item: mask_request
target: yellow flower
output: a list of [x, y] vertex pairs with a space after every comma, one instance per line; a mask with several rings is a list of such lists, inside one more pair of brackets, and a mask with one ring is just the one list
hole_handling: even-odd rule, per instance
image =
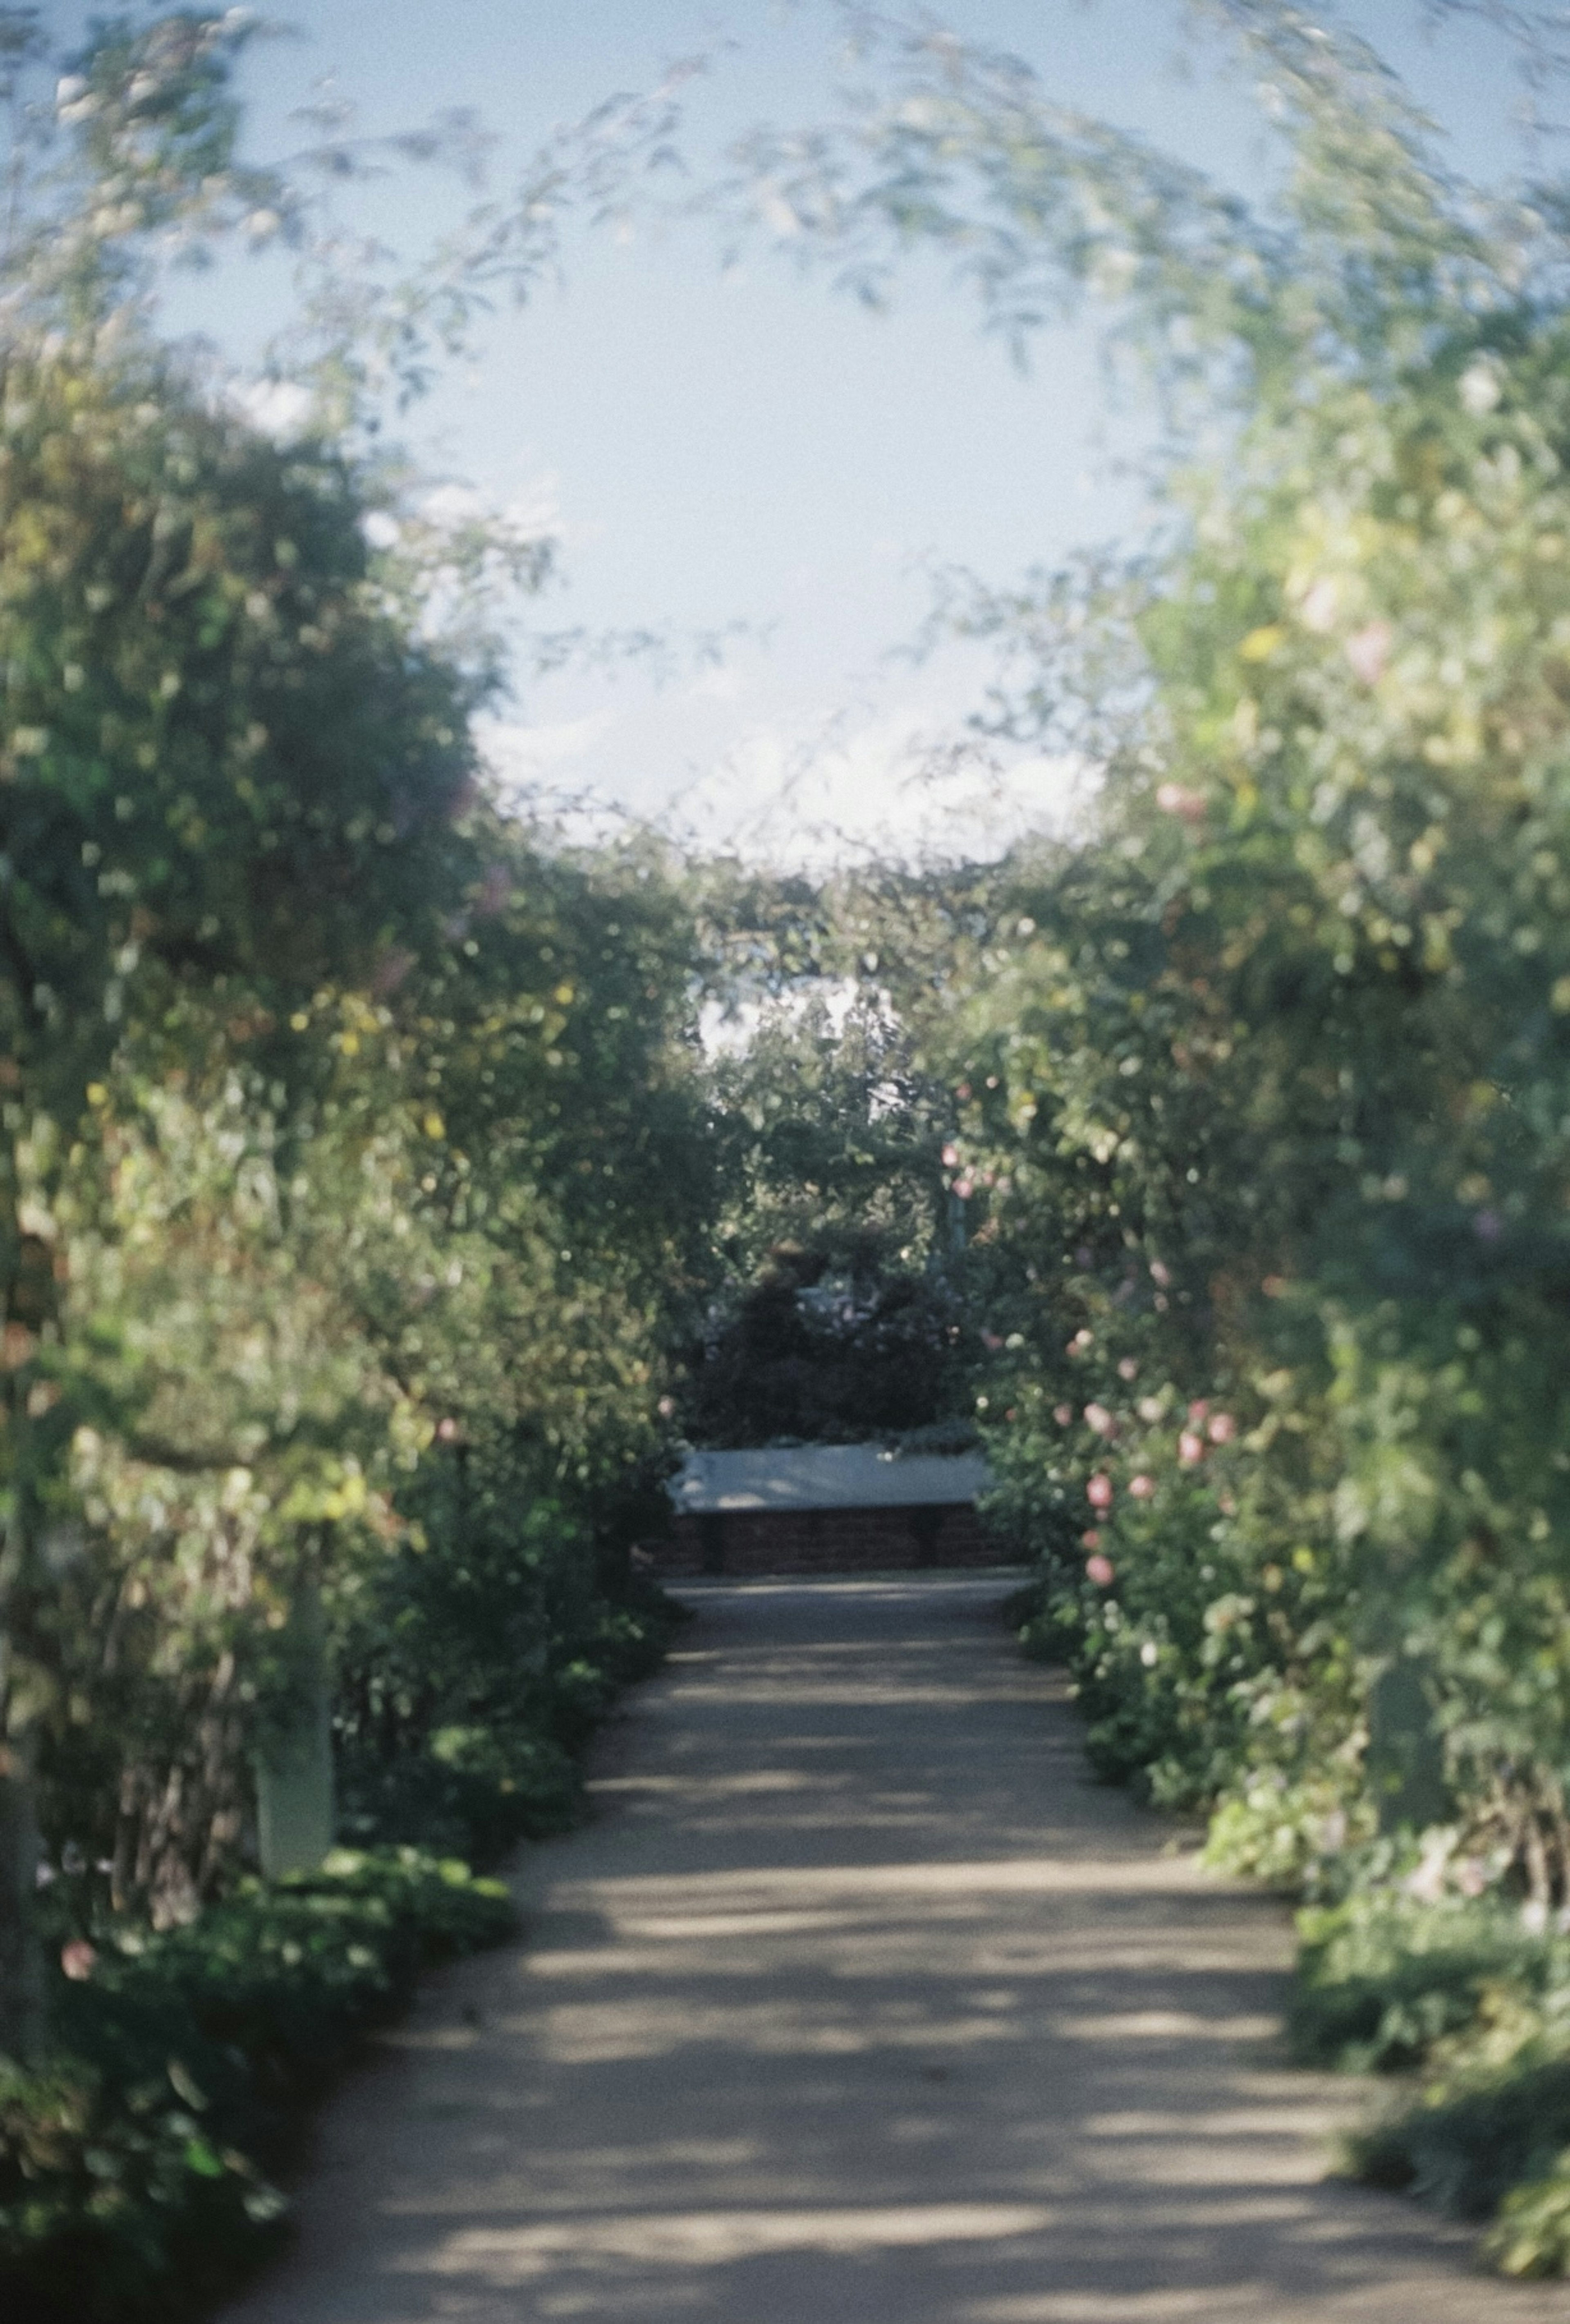
[[1244, 637], [1238, 649], [1240, 658], [1249, 662], [1261, 662], [1270, 659], [1285, 641], [1288, 633], [1284, 624], [1270, 623], [1254, 629]]

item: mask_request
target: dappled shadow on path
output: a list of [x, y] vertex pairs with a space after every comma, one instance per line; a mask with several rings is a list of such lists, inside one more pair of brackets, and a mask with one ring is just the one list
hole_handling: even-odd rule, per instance
[[1273, 1902], [1203, 1877], [1159, 1822], [1087, 1779], [1074, 1718], [1050, 1678], [1015, 1657], [996, 1618], [1000, 1581], [918, 1577], [882, 1582], [720, 1586], [690, 1592], [699, 1617], [600, 1755], [595, 1825], [523, 1860], [529, 1945], [453, 1972], [328, 2116], [297, 2253], [235, 2316], [247, 2324], [426, 2324], [439, 2319], [705, 2319], [747, 2324], [1168, 2324], [1168, 2319], [1419, 2324], [1563, 2318], [1564, 2294], [1479, 2280], [1460, 2238], [1406, 2206], [1321, 2181], [1323, 2137], [1346, 2089], [1288, 2070], [1277, 2046], [1287, 1921]]

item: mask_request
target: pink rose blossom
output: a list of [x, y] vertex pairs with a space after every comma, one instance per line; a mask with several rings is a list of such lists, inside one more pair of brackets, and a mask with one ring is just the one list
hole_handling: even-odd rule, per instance
[[952, 1191], [960, 1200], [969, 1200], [974, 1191], [974, 1182], [967, 1178], [961, 1178], [955, 1181]]
[[97, 1961], [97, 1950], [89, 1941], [78, 1939], [68, 1941], [61, 1949], [60, 1964], [64, 1975], [73, 1981], [88, 1981]]
[[944, 1167], [952, 1168], [958, 1167], [960, 1158], [959, 1150], [953, 1143], [947, 1143], [942, 1148], [941, 1157]]
[[1150, 1262], [1149, 1271], [1150, 1276], [1159, 1288], [1164, 1290], [1169, 1287], [1171, 1280], [1170, 1271], [1163, 1262], [1158, 1259]]
[[1186, 1431], [1178, 1438], [1178, 1458], [1181, 1464], [1186, 1466], [1196, 1464], [1204, 1458], [1205, 1443], [1202, 1438], [1191, 1432]]
[[1167, 782], [1158, 786], [1155, 795], [1156, 804], [1161, 811], [1176, 816], [1185, 822], [1193, 823], [1202, 819], [1205, 812], [1206, 801], [1202, 794], [1176, 783]]
[[1074, 1419], [1073, 1407], [1067, 1404], [1060, 1404], [1054, 1407], [1053, 1416], [1059, 1426], [1068, 1426]]
[[1236, 1434], [1236, 1422], [1234, 1416], [1225, 1412], [1214, 1414], [1209, 1419], [1207, 1432], [1212, 1443], [1220, 1445], [1231, 1442]]
[[1131, 1357], [1125, 1357], [1120, 1360], [1117, 1366], [1118, 1375], [1126, 1382], [1131, 1382], [1138, 1377], [1139, 1365], [1136, 1360]]
[[1081, 1536], [1082, 1545], [1089, 1549], [1098, 1548], [1103, 1537], [1099, 1529], [1093, 1527], [1085, 1530]]
[[1115, 1434], [1116, 1425], [1114, 1416], [1110, 1410], [1097, 1402], [1091, 1402], [1084, 1408], [1084, 1418], [1093, 1432], [1104, 1438], [1110, 1438]]
[[1147, 1473], [1139, 1473], [1131, 1479], [1128, 1488], [1131, 1497], [1136, 1499], [1148, 1499], [1153, 1496], [1156, 1489], [1154, 1480]]
[[1187, 1416], [1190, 1422], [1196, 1425], [1204, 1422], [1209, 1411], [1208, 1400], [1196, 1399], [1189, 1404]]
[[1371, 686], [1377, 683], [1386, 665], [1394, 635], [1389, 622], [1380, 620], [1370, 623], [1346, 641], [1344, 651], [1355, 676], [1365, 685]]
[[1091, 1476], [1086, 1487], [1086, 1497], [1094, 1508], [1104, 1511], [1111, 1508], [1114, 1498], [1114, 1489], [1111, 1478], [1103, 1471]]
[[1085, 1570], [1088, 1578], [1098, 1586], [1104, 1588], [1110, 1585], [1114, 1578], [1114, 1568], [1111, 1561], [1103, 1554], [1095, 1554], [1086, 1560]]
[[494, 918], [503, 911], [511, 900], [513, 891], [513, 879], [508, 870], [501, 864], [494, 864], [486, 870], [476, 904], [476, 910], [480, 917], [485, 918]]
[[374, 967], [371, 980], [373, 992], [379, 998], [389, 998], [397, 991], [416, 963], [416, 954], [406, 950], [388, 949], [380, 954]]

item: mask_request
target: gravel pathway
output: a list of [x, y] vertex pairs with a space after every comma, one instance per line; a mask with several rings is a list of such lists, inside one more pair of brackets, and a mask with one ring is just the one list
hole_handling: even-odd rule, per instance
[[1474, 2273], [1470, 2241], [1400, 2202], [1322, 2181], [1325, 2134], [1349, 2103], [1347, 2085], [1289, 2070], [1277, 2047], [1288, 1919], [1277, 1904], [1199, 1876], [1162, 1822], [1088, 1780], [1059, 1683], [1016, 1656], [995, 1616], [1004, 1580], [940, 1575], [836, 1582], [688, 1586], [697, 1615], [660, 1677], [634, 1694], [598, 1753], [594, 1823], [519, 1860], [527, 1942], [448, 1972], [325, 2113], [292, 2254], [233, 2310], [227, 2324], [513, 2324], [553, 2318], [618, 2324], [1566, 2324], [1565, 2288], [1504, 2286]]

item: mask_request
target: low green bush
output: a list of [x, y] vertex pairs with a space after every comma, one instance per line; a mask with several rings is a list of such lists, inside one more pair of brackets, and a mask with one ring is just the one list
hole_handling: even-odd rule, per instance
[[1570, 1987], [1570, 1944], [1529, 1932], [1517, 1913], [1491, 1901], [1454, 1898], [1430, 1904], [1390, 1890], [1375, 1890], [1298, 1914], [1300, 1950], [1288, 2025], [1294, 2048], [1301, 2061], [1355, 2071], [1392, 2071], [1430, 2064], [1440, 2045], [1497, 2025], [1508, 2009], [1536, 2021], [1552, 1994]]
[[1504, 2273], [1524, 2277], [1546, 2277], [1570, 2274], [1570, 2148], [1566, 2148], [1547, 2172], [1528, 2181], [1505, 2198], [1497, 2224], [1484, 2241], [1484, 2253]]
[[623, 1685], [656, 1667], [683, 1609], [636, 1578], [613, 1601], [585, 1589], [555, 1624], [544, 1668], [513, 1690], [511, 1710], [483, 1702], [467, 1720], [413, 1729], [401, 1748], [371, 1731], [338, 1733], [340, 1829], [359, 1845], [337, 1849], [316, 1873], [267, 1884], [246, 1878], [190, 1923], [160, 1931], [109, 1914], [91, 1873], [61, 1875], [46, 1906], [60, 1962], [51, 1999], [53, 2049], [47, 2067], [30, 2072], [0, 2064], [0, 2313], [8, 2324], [171, 2324], [205, 2311], [247, 2272], [281, 2234], [288, 2208], [273, 2180], [288, 2162], [301, 2116], [368, 2031], [398, 2014], [427, 1966], [504, 1940], [515, 1923], [507, 1889], [471, 1873], [518, 1841], [568, 1829], [583, 1812], [578, 1752]]
[[[341, 1680], [336, 1741], [342, 1836], [361, 1847], [407, 1841], [482, 1866], [494, 1862], [514, 1844], [568, 1830], [583, 1812], [578, 1757], [622, 1688], [655, 1670], [684, 1614], [679, 1604], [642, 1576], [620, 1574], [610, 1595], [568, 1562], [551, 1571], [550, 1604], [536, 1598], [539, 1572], [484, 1566], [476, 1554], [479, 1574], [496, 1582], [491, 1596], [425, 1573], [420, 1559], [405, 1558], [383, 1583], [390, 1600], [376, 1621], [366, 1621]], [[559, 1549], [551, 1527], [540, 1521], [534, 1534]]]
[[452, 1725], [436, 1729], [421, 1748], [388, 1754], [351, 1742], [338, 1751], [339, 1829], [358, 1845], [383, 1845], [391, 1837], [412, 1838], [428, 1849], [455, 1854], [477, 1864], [491, 1864], [520, 1840], [542, 1838], [570, 1828], [581, 1812], [581, 1776], [568, 1751], [550, 1735], [506, 1724]]
[[1570, 2056], [1534, 2060], [1519, 2055], [1499, 2067], [1468, 2065], [1430, 2085], [1419, 2099], [1350, 2140], [1347, 2157], [1357, 2176], [1375, 2186], [1401, 2190], [1455, 2218], [1490, 2220], [1508, 2197], [1554, 2171], [1570, 2141]]
[[515, 1923], [507, 1890], [457, 1864], [407, 1848], [374, 1853], [337, 1850], [317, 1873], [268, 1886], [252, 1881], [189, 1926], [163, 1932], [104, 1923], [69, 1949], [74, 1977], [60, 1973], [52, 1999], [57, 2054], [40, 2072], [0, 2068], [0, 2310], [14, 2324], [157, 2324], [199, 2311], [258, 2257], [276, 2234], [286, 2205], [268, 2176], [283, 2161], [299, 2113], [367, 2030], [397, 2012], [424, 1967], [503, 1940]]
[[1570, 1938], [1530, 1929], [1516, 1908], [1495, 1896], [1419, 1899], [1405, 1890], [1370, 1888], [1299, 1915], [1301, 1947], [1289, 2023], [1295, 2053], [1305, 2062], [1408, 2076], [1401, 2098], [1345, 2144], [1346, 2167], [1367, 2183], [1404, 2192], [1458, 2219], [1494, 2222], [1483, 2248], [1495, 2265], [1516, 2275], [1552, 2276], [1570, 2271]]

